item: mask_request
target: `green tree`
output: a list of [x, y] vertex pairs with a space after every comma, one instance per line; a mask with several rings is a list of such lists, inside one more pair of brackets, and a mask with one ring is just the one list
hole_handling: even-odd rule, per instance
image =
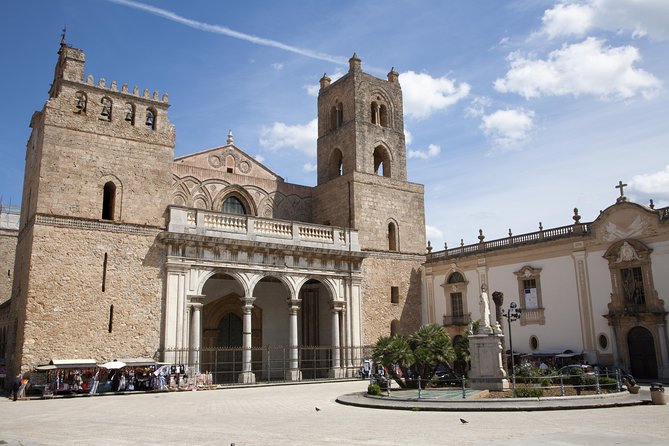
[[[384, 366], [392, 379], [396, 381], [401, 388], [412, 387], [416, 386], [418, 377], [425, 383], [432, 379], [439, 364], [452, 362], [456, 357], [448, 335], [440, 326], [432, 324], [423, 326], [415, 333], [408, 337], [401, 335], [397, 335], [390, 337], [380, 337], [374, 347], [372, 357], [375, 362]], [[401, 374], [396, 373], [399, 367]]]

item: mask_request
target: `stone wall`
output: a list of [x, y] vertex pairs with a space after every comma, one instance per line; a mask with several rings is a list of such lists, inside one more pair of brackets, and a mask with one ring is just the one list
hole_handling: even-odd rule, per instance
[[6, 301], [11, 297], [13, 277], [14, 275], [14, 264], [18, 232], [17, 230], [0, 229], [0, 304]]
[[[363, 297], [362, 308], [363, 345], [373, 345], [380, 336], [390, 336], [390, 329], [393, 319], [399, 321], [398, 334], [411, 334], [421, 326], [421, 264], [425, 258], [421, 256], [411, 256], [376, 253], [365, 259], [362, 264], [362, 293]], [[399, 288], [399, 303], [391, 303], [391, 289], [394, 285]]]
[[[25, 317], [19, 316], [19, 345], [22, 349], [20, 366], [23, 370], [52, 359], [89, 358], [104, 361], [120, 357], [153, 357], [160, 345], [163, 284], [163, 250], [155, 241], [157, 231], [132, 234], [125, 232], [122, 225], [117, 226], [116, 231], [65, 227], [36, 224], [33, 229], [34, 234], [30, 267], [31, 273], [28, 288], [25, 292]], [[105, 253], [107, 257], [104, 292], [102, 288]], [[110, 308], [113, 304], [113, 319], [110, 332]], [[79, 226], [90, 226], [96, 223], [80, 221]]]

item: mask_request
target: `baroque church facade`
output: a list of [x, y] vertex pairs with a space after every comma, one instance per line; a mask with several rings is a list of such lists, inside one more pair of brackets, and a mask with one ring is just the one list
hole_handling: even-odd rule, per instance
[[492, 298], [490, 309], [496, 309], [495, 297], [502, 300], [500, 307], [508, 312], [513, 302], [521, 309], [520, 319], [512, 323], [510, 337], [508, 320], [499, 312], [494, 318], [504, 331], [507, 351], [512, 347], [508, 338], [512, 337], [514, 354], [521, 360], [548, 362], [560, 357], [568, 363], [573, 358], [593, 364], [621, 367], [641, 379], [669, 379], [669, 357], [667, 325], [669, 279], [669, 207], [656, 209], [652, 202], [647, 206], [630, 202], [623, 192], [625, 184], [619, 181], [620, 196], [592, 222], [584, 223], [575, 208], [572, 224], [555, 228], [541, 228], [535, 233], [513, 235], [510, 230], [508, 238], [486, 241], [481, 230], [478, 243], [428, 253], [425, 265], [423, 305], [423, 321], [431, 323], [440, 323], [447, 327], [452, 338], [464, 334], [470, 321], [480, 319], [479, 298], [484, 287]]
[[[24, 371], [55, 358], [92, 358], [101, 362], [121, 357], [148, 357], [169, 363], [216, 370], [226, 347], [240, 350], [223, 362], [236, 363], [232, 380], [251, 384], [256, 378], [298, 380], [305, 378], [354, 376], [362, 360], [362, 347], [391, 332], [411, 332], [420, 326], [420, 270], [425, 251], [423, 186], [407, 181], [402, 95], [397, 73], [392, 69], [385, 80], [363, 73], [359, 57], [352, 56], [348, 73], [334, 83], [324, 74], [318, 99], [317, 186], [309, 187], [288, 183], [235, 145], [231, 132], [225, 145], [174, 159], [175, 131], [168, 114], [168, 96], [86, 76], [84, 52], [62, 42], [48, 101], [31, 119], [11, 298], [0, 306], [0, 324], [8, 330], [5, 356], [11, 372]], [[276, 356], [269, 358], [273, 346], [281, 351], [278, 367]]]

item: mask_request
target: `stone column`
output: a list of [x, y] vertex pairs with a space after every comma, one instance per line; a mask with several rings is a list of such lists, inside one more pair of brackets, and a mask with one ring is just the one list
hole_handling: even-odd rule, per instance
[[329, 378], [342, 378], [344, 375], [341, 367], [340, 346], [340, 315], [342, 310], [343, 302], [332, 302], [332, 331], [331, 335], [332, 353], [332, 367], [329, 372]]
[[190, 296], [191, 306], [190, 340], [190, 365], [195, 373], [200, 373], [200, 354], [202, 334], [201, 330], [202, 300], [205, 296], [195, 295]]
[[248, 296], [241, 298], [243, 305], [243, 343], [242, 366], [242, 371], [238, 378], [238, 383], [255, 383], [255, 375], [252, 371], [252, 313], [255, 297]]
[[286, 371], [285, 379], [288, 381], [300, 381], [302, 376], [299, 369], [298, 340], [297, 313], [300, 307], [300, 299], [292, 298], [288, 301], [289, 307], [289, 370]]

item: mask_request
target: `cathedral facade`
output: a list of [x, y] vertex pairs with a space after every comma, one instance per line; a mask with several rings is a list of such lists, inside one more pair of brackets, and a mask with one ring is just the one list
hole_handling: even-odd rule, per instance
[[[236, 146], [231, 132], [225, 145], [174, 159], [175, 130], [168, 117], [169, 97], [84, 75], [85, 54], [62, 42], [47, 104], [33, 115], [26, 153], [25, 177], [11, 299], [0, 306], [0, 324], [7, 328], [6, 359], [11, 371], [24, 371], [55, 358], [92, 358], [100, 362], [121, 357], [146, 357], [196, 368], [222, 369], [235, 362], [233, 381], [251, 383], [257, 378], [297, 380], [305, 378], [354, 376], [361, 364], [362, 347], [391, 332], [412, 332], [421, 324], [420, 270], [425, 257], [423, 185], [407, 182], [402, 95], [397, 73], [393, 69], [384, 80], [362, 72], [360, 59], [353, 55], [348, 73], [334, 83], [325, 75], [321, 80], [318, 101], [317, 184], [314, 188], [289, 183]], [[269, 352], [281, 348], [280, 367]]]

